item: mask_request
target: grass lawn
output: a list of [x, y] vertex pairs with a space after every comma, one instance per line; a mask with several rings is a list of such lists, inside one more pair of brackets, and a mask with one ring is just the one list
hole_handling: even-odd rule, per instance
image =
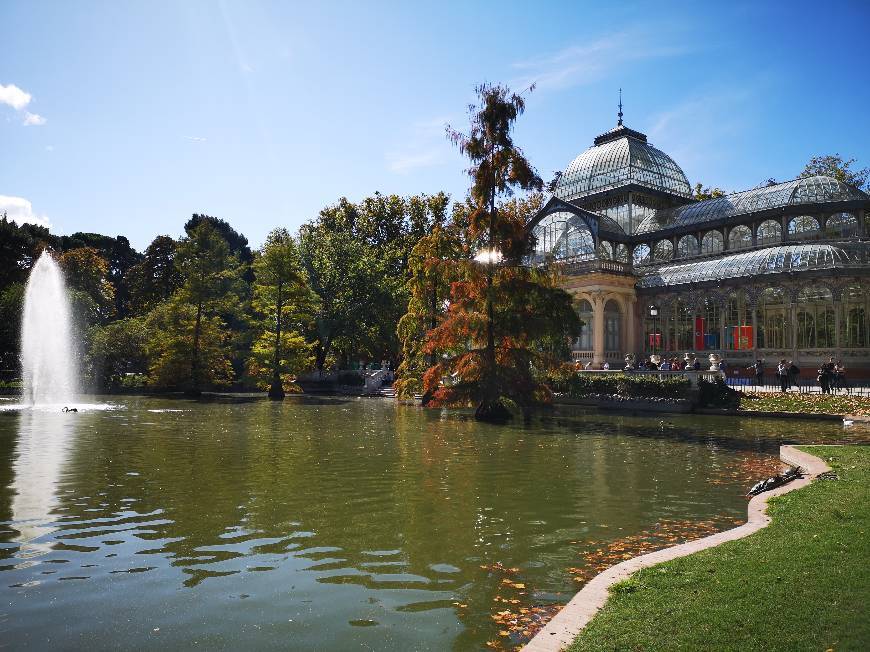
[[822, 413], [842, 415], [870, 415], [870, 397], [860, 396], [784, 393], [763, 392], [755, 393], [748, 392], [741, 400], [740, 411], [752, 412], [757, 411], [786, 412], [813, 413]]
[[807, 447], [802, 449], [828, 460], [839, 480], [820, 479], [808, 487], [771, 500], [768, 510], [774, 521], [766, 528], [746, 538], [640, 571], [612, 588], [609, 601], [569, 648], [570, 652], [617, 650], [739, 650], [838, 651], [870, 650], [870, 447]]

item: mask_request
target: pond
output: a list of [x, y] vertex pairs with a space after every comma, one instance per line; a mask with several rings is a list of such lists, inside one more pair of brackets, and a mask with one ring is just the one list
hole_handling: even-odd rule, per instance
[[480, 425], [457, 411], [425, 410], [377, 399], [322, 399], [193, 401], [137, 397], [102, 397], [107, 404], [76, 413], [0, 410], [0, 623], [3, 643], [11, 648], [268, 649], [470, 650], [518, 645], [532, 631], [530, 623], [567, 601], [589, 574], [650, 541], [666, 542], [732, 526], [746, 517], [746, 488], [776, 464], [780, 441], [838, 440], [845, 433], [841, 424], [677, 416], [633, 417], [562, 411], [525, 425]]

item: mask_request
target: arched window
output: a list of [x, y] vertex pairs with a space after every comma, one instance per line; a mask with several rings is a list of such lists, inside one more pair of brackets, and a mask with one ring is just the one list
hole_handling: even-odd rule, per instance
[[841, 327], [840, 346], [844, 348], [866, 348], [868, 344], [866, 305], [867, 295], [863, 287], [856, 285], [852, 285], [844, 289], [841, 300], [840, 327]]
[[624, 244], [615, 244], [613, 248], [614, 254], [614, 259], [621, 262], [628, 263], [629, 261], [629, 255], [627, 246]]
[[791, 349], [791, 322], [785, 292], [779, 288], [768, 288], [761, 293], [758, 304], [757, 313], [757, 322], [759, 331], [757, 336], [759, 349]]
[[609, 352], [617, 352], [621, 353], [621, 315], [619, 306], [617, 302], [611, 299], [607, 301], [604, 308], [605, 346], [605, 350]]
[[730, 229], [728, 238], [730, 250], [736, 250], [750, 248], [752, 245], [752, 231], [747, 225], [739, 225]]
[[599, 245], [598, 251], [598, 255], [599, 259], [608, 260], [613, 260], [613, 247], [610, 242], [602, 241]]
[[678, 257], [685, 257], [697, 255], [699, 254], [699, 244], [697, 238], [693, 235], [686, 235], [679, 239], [677, 249]]
[[770, 245], [782, 243], [782, 227], [780, 223], [774, 220], [767, 220], [760, 223], [757, 232], [757, 243], [760, 245]]
[[572, 259], [588, 260], [594, 257], [595, 249], [595, 244], [593, 236], [587, 225], [577, 218], [576, 220], [569, 221], [568, 228], [565, 239], [565, 258]]
[[701, 314], [696, 319], [694, 335], [694, 350], [718, 350], [720, 346], [721, 307], [719, 301], [711, 298], [706, 298], [701, 308]]
[[711, 231], [704, 234], [701, 243], [701, 252], [704, 254], [717, 254], [723, 251], [723, 239], [722, 234], [718, 231]]
[[725, 337], [724, 348], [728, 350], [746, 350], [752, 348], [752, 324], [750, 307], [745, 292], [738, 291], [729, 295], [726, 304], [725, 317]]
[[593, 235], [584, 221], [576, 216], [563, 212], [546, 216], [534, 229], [533, 233], [536, 241], [534, 259], [538, 261], [552, 259], [558, 260], [573, 259], [590, 259], [594, 257], [595, 249]]
[[634, 265], [642, 265], [650, 263], [650, 249], [648, 245], [644, 244], [640, 244], [635, 247], [633, 253], [633, 257]]
[[835, 346], [834, 329], [835, 320], [834, 315], [833, 297], [830, 290], [822, 286], [810, 286], [801, 290], [798, 296], [797, 303], [798, 308], [796, 325], [797, 331], [797, 345], [798, 349], [823, 348], [829, 348]]
[[673, 259], [673, 244], [668, 240], [661, 240], [655, 244], [652, 255], [654, 260], [659, 261], [667, 261]]
[[690, 351], [694, 350], [694, 332], [693, 313], [686, 303], [678, 299], [673, 302], [667, 322], [667, 340], [670, 345], [669, 351], [681, 352]]
[[593, 348], [593, 311], [591, 303], [585, 299], [580, 301], [577, 307], [578, 315], [582, 323], [579, 335], [575, 340], [573, 348], [580, 351], [591, 351]]
[[788, 223], [788, 235], [790, 240], [794, 240], [817, 239], [820, 234], [820, 225], [818, 221], [814, 216], [804, 215], [791, 218]]
[[845, 212], [831, 214], [826, 221], [825, 233], [830, 237], [849, 237], [857, 234], [858, 230], [858, 222], [856, 217], [853, 213]]

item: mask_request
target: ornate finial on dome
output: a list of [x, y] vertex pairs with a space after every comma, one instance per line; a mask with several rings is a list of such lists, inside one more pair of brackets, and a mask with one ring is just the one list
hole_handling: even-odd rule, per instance
[[622, 126], [623, 124], [622, 98], [621, 96], [622, 92], [621, 87], [619, 90], [619, 103], [618, 122], [618, 126]]

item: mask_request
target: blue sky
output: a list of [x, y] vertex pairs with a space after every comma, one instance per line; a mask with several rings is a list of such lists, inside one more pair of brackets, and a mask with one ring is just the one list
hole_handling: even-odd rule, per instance
[[298, 3], [257, 1], [35, 2], [4, 0], [0, 5], [4, 37], [0, 57], [0, 203], [17, 219], [46, 220], [58, 234], [85, 231], [127, 235], [140, 250], [157, 234], [179, 235], [187, 218], [196, 211], [223, 217], [258, 245], [274, 225], [294, 229], [343, 195], [355, 201], [374, 192], [409, 194], [446, 190], [459, 199], [466, 192], [465, 162], [444, 137], [445, 121], [464, 128], [475, 83], [501, 81], [519, 89], [538, 82], [516, 131], [516, 140], [546, 180], [591, 144], [593, 137], [615, 125], [617, 89], [623, 87], [626, 125], [642, 131], [683, 167], [689, 179], [740, 191], [770, 178], [794, 178], [811, 155], [836, 152], [870, 166], [870, 49], [867, 44], [870, 2], [763, 3], [399, 2]]

